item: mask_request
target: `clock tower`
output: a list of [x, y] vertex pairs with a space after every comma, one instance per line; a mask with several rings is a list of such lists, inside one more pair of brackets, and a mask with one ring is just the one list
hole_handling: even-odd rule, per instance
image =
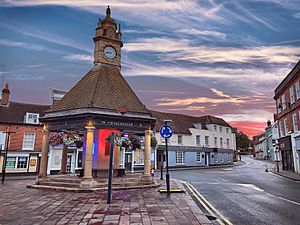
[[105, 64], [106, 65], [117, 66], [120, 70], [121, 66], [121, 48], [123, 47], [121, 30], [119, 24], [118, 28], [115, 20], [110, 17], [111, 13], [109, 6], [106, 11], [106, 16], [103, 20], [99, 19], [98, 26], [96, 29], [96, 35], [93, 39], [95, 44], [94, 55], [94, 65], [96, 66]]

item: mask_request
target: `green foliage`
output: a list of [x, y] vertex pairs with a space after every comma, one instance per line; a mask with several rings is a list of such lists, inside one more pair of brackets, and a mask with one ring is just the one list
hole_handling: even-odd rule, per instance
[[237, 149], [243, 151], [248, 151], [249, 145], [251, 141], [247, 135], [242, 132], [238, 132], [236, 135], [236, 141]]

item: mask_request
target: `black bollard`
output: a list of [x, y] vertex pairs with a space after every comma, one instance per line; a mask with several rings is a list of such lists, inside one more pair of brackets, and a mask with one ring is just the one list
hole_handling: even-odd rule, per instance
[[161, 165], [161, 175], [160, 180], [163, 180], [163, 165]]

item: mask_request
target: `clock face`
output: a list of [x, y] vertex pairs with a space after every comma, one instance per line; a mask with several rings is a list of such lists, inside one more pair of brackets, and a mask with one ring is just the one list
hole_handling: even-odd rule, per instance
[[114, 47], [110, 46], [105, 46], [104, 49], [104, 55], [106, 58], [111, 60], [116, 58], [116, 51]]

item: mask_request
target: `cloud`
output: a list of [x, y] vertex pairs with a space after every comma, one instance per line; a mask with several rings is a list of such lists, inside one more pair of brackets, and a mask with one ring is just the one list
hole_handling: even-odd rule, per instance
[[219, 91], [213, 88], [210, 89], [216, 94], [216, 95], [221, 97], [230, 98], [230, 96], [225, 94], [221, 91]]
[[271, 111], [256, 109], [249, 109], [247, 110], [242, 110], [238, 113], [230, 114], [231, 113], [222, 114], [222, 118], [230, 122], [234, 121], [237, 122], [245, 121], [258, 122], [265, 122], [268, 120], [272, 120], [272, 113], [269, 112]]
[[[1, 21], [0, 22], [0, 26], [18, 33], [20, 33], [24, 35], [32, 37], [49, 42], [55, 44], [68, 47], [90, 53], [92, 50], [90, 47], [71, 39], [69, 39], [65, 37], [40, 30], [30, 26], [19, 26], [21, 25], [15, 22]], [[57, 50], [56, 52], [62, 52]]]
[[55, 52], [57, 51], [48, 48], [44, 46], [37, 44], [36, 44], [25, 42], [16, 41], [12, 40], [4, 39], [0, 39], [0, 45], [4, 46], [9, 47], [23, 48], [32, 50], [37, 51], [44, 51], [51, 52]]
[[197, 35], [199, 39], [199, 36], [207, 36], [216, 39], [224, 39], [226, 38], [226, 34], [221, 32], [215, 31], [205, 30], [201, 30], [193, 28], [185, 28], [177, 31], [179, 32], [190, 35]]
[[92, 63], [94, 59], [95, 58], [91, 55], [81, 54], [68, 54], [70, 55], [66, 55], [62, 57], [64, 60], [71, 61], [79, 61]]
[[299, 13], [295, 13], [294, 16], [295, 18], [300, 19], [300, 11]]
[[157, 105], [160, 106], [186, 106], [197, 103], [212, 103], [216, 104], [225, 103], [236, 103], [236, 104], [245, 102], [242, 97], [236, 98], [237, 97], [225, 98], [214, 98], [202, 97], [199, 97], [195, 98], [178, 99], [172, 98], [163, 98], [156, 100], [158, 101]]
[[196, 63], [218, 63], [222, 62], [227, 63], [283, 63], [295, 62], [299, 57], [300, 47], [284, 45], [282, 46], [270, 46], [248, 47], [241, 48], [233, 47], [212, 47], [201, 45], [193, 46], [191, 41], [187, 39], [175, 39], [163, 37], [164, 38], [158, 38], [140, 38], [132, 42], [125, 44], [124, 49], [127, 52], [140, 52], [142, 51], [155, 52], [163, 54], [162, 60], [175, 61], [188, 61]]

